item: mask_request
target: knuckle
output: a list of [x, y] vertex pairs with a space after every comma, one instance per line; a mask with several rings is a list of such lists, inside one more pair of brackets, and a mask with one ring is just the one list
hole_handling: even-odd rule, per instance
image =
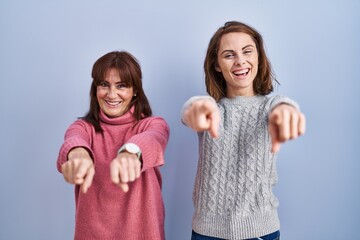
[[114, 160], [112, 162], [111, 160], [110, 166], [111, 168], [116, 166], [118, 163], [118, 161]]

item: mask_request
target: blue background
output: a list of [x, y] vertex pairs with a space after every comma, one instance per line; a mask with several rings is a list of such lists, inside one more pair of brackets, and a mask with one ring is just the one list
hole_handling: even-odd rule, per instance
[[142, 66], [144, 87], [156, 115], [164, 116], [171, 128], [171, 135], [166, 154], [166, 165], [161, 168], [163, 175], [163, 193], [166, 209], [166, 234], [168, 240], [181, 240], [190, 239], [192, 213], [193, 209], [191, 197], [197, 162], [197, 135], [180, 123], [180, 110], [183, 103], [191, 96], [205, 93], [204, 76], [202, 66], [209, 38], [227, 20], [238, 20], [252, 25], [262, 33], [271, 62], [281, 84], [274, 93], [286, 95], [298, 101], [307, 118], [307, 134], [299, 139], [283, 145], [278, 160], [279, 184], [274, 188], [280, 201], [279, 211], [282, 225], [282, 238], [286, 240], [315, 239], [359, 239], [360, 213], [360, 159], [359, 155], [360, 87], [358, 74], [360, 59], [360, 2], [356, 0], [310, 1], [253, 0], [249, 1], [236, 0], [126, 1], [93, 1], [75, 0], [50, 1], [0, 0], [0, 154], [0, 240], [12, 239], [61, 240], [73, 238], [74, 216], [74, 203], [73, 186], [66, 183], [56, 169], [55, 162], [66, 128], [78, 117], [84, 115], [88, 108], [91, 68], [96, 59], [111, 50], [127, 50], [137, 57]]

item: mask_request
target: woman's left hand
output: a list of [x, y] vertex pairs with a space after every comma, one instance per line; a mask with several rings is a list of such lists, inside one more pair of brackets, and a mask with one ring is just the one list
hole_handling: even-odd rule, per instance
[[275, 153], [279, 151], [281, 144], [289, 140], [294, 139], [301, 135], [305, 134], [306, 124], [306, 120], [304, 114], [299, 111], [293, 107], [287, 104], [280, 104], [272, 110], [269, 116], [269, 129], [272, 141], [272, 152]]
[[140, 177], [141, 171], [141, 163], [136, 154], [132, 154], [127, 152], [122, 152], [118, 154], [117, 154], [116, 158], [111, 162], [110, 167], [111, 178], [112, 182], [120, 187], [124, 192], [128, 192], [129, 188], [128, 183], [131, 182], [135, 181], [136, 179]]

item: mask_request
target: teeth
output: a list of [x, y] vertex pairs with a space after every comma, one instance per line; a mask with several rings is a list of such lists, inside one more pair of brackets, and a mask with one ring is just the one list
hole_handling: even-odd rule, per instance
[[110, 101], [106, 101], [108, 104], [113, 106], [117, 105], [121, 103], [120, 101], [113, 101], [115, 102]]
[[244, 70], [235, 71], [234, 74], [238, 75], [242, 74], [246, 74], [249, 70], [250, 69], [242, 69]]

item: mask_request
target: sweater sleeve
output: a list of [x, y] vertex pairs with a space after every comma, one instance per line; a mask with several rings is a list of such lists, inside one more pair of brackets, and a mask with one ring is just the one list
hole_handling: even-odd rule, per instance
[[270, 112], [276, 107], [281, 104], [287, 104], [293, 106], [295, 109], [300, 110], [298, 103], [293, 100], [289, 98], [284, 96], [277, 95], [273, 97], [272, 96], [270, 107]]
[[141, 131], [137, 134], [128, 139], [127, 143], [133, 143], [139, 146], [142, 153], [141, 157], [142, 159], [142, 172], [150, 168], [161, 166], [164, 164], [164, 154], [169, 138], [170, 130], [168, 125], [164, 119], [160, 117], [149, 117], [144, 123], [141, 127]]
[[206, 95], [200, 95], [198, 96], [194, 96], [188, 99], [184, 104], [181, 110], [180, 116], [181, 122], [185, 125], [187, 125], [186, 120], [184, 117], [184, 114], [187, 109], [191, 106], [191, 104], [198, 100], [203, 100], [207, 99], [211, 101], [216, 105], [218, 105], [217, 104], [214, 98], [210, 96]]
[[65, 163], [68, 159], [68, 154], [70, 150], [76, 147], [83, 147], [88, 150], [89, 153], [92, 158], [92, 160], [94, 155], [91, 146], [90, 128], [85, 122], [81, 120], [77, 120], [72, 124], [70, 126], [67, 130], [64, 137], [64, 142], [61, 147], [59, 151], [59, 153], [57, 161], [57, 168], [60, 173], [61, 171], [61, 165]]

